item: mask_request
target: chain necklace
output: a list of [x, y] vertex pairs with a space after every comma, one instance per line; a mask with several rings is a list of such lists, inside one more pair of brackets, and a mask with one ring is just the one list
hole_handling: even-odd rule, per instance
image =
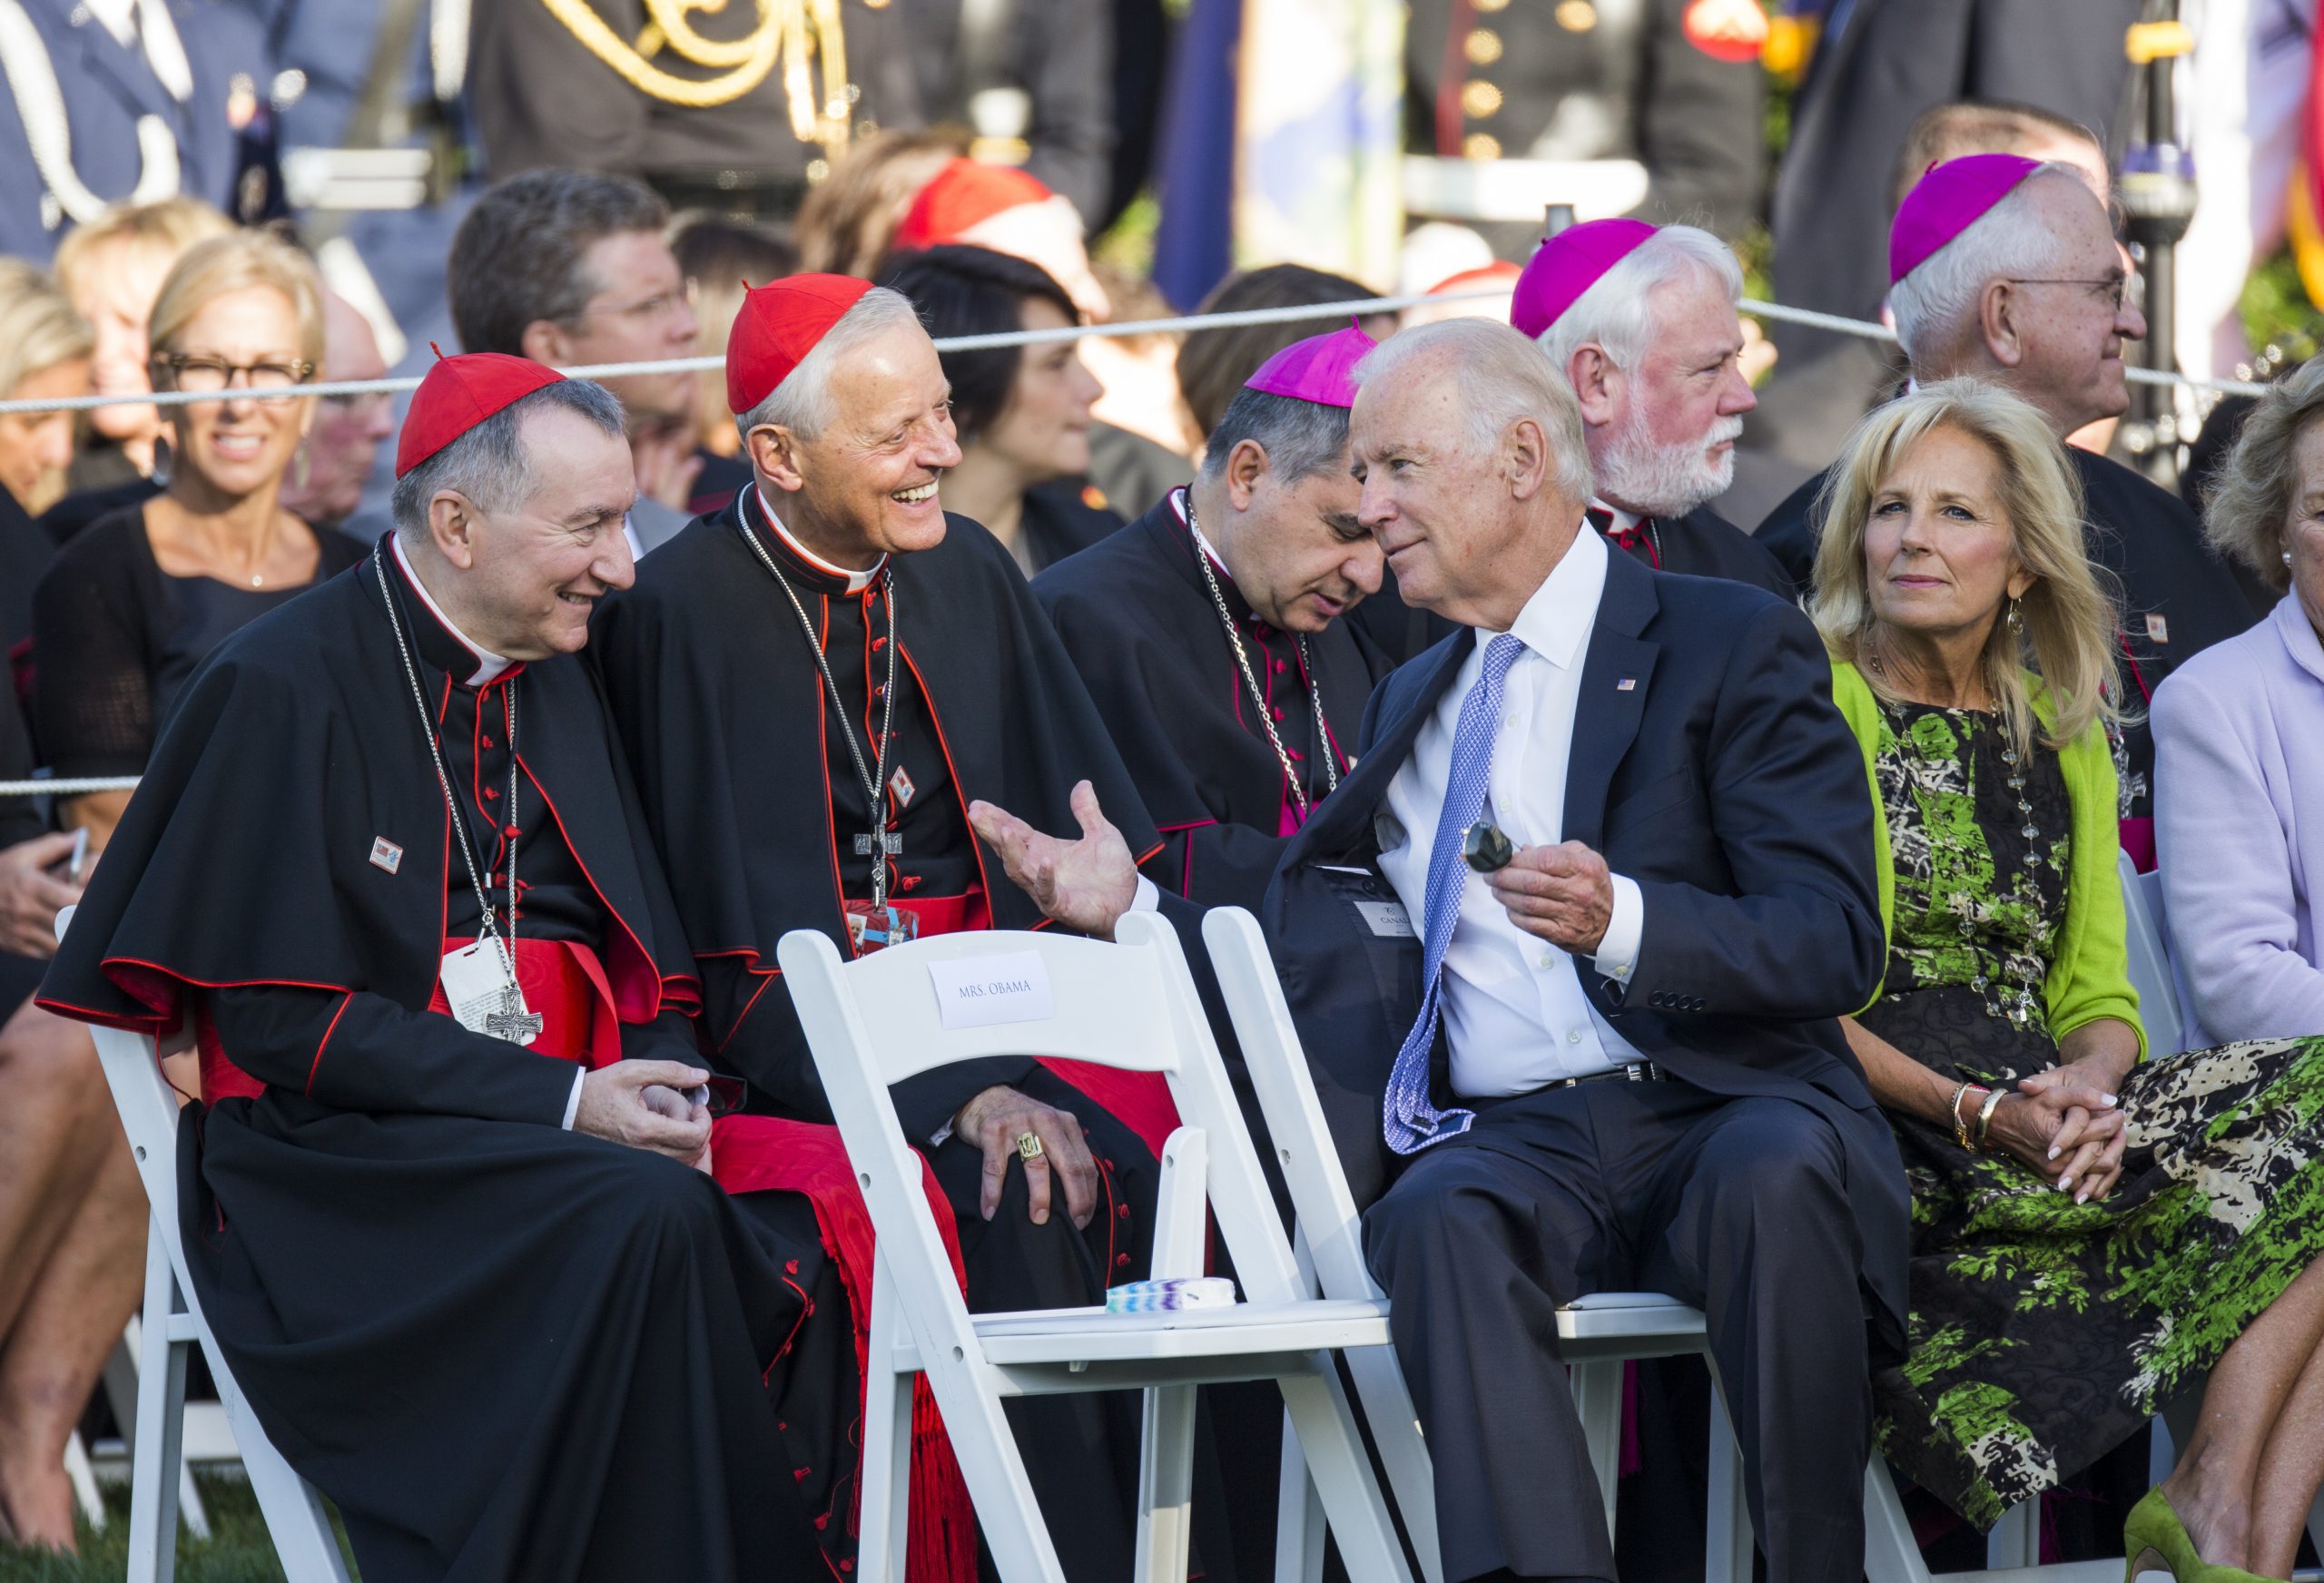
[[517, 751], [516, 686], [512, 677], [503, 688], [504, 724], [509, 752], [508, 831], [505, 834], [508, 878], [506, 929], [497, 916], [476, 861], [474, 835], [454, 792], [385, 570], [383, 556], [375, 554], [374, 565], [388, 616], [446, 804], [459, 835], [459, 845], [479, 909], [481, 938], [493, 939], [507, 974], [500, 1011], [487, 1017], [487, 1033], [518, 1043], [527, 1043], [543, 1028], [544, 1018], [525, 1010], [513, 951], [517, 914]]
[[876, 909], [886, 906], [888, 860], [901, 853], [901, 835], [888, 831], [886, 768], [892, 741], [896, 692], [896, 656], [901, 639], [893, 606], [893, 579], [890, 576], [885, 583], [889, 619], [887, 678], [881, 730], [876, 759], [868, 766], [827, 659], [801, 600], [746, 520], [738, 520], [738, 529], [791, 603], [818, 668], [865, 793], [872, 815], [872, 833], [856, 838], [856, 852], [872, 857], [872, 906]]
[[[1963, 710], [1991, 720], [2002, 741], [2000, 755], [2022, 823], [2018, 834], [2028, 843], [2022, 864], [2013, 882], [2011, 897], [2038, 923], [2043, 904], [2033, 876], [2041, 860], [2041, 829], [2034, 818], [2024, 761], [1997, 704], [1990, 703], [1983, 710]], [[1970, 987], [1984, 998], [1988, 1014], [2026, 1027], [2038, 1017], [2042, 976], [2035, 958], [2029, 952], [2004, 953], [2004, 965], [2018, 980], [2014, 990], [2004, 987], [1996, 1002], [1992, 978], [1980, 960]], [[1897, 706], [1883, 699], [1881, 707], [1901, 748], [1923, 766], [1929, 764]], [[1969, 858], [1965, 841], [1949, 833], [1940, 836], [1933, 824], [1928, 831], [1932, 844], [1944, 847], [1958, 860]], [[1876, 651], [1868, 643], [1864, 646], [1872, 669], [1886, 681], [1888, 674]], [[1958, 920], [1958, 933], [1974, 954], [1974, 924], [1965, 917]]]
[[[1242, 639], [1210, 564], [1215, 552], [1196, 522], [1190, 492], [1185, 501], [1187, 526], [1197, 550], [1196, 561], [1226, 631], [1265, 736], [1276, 757], [1302, 821], [1310, 812], [1310, 801], [1278, 732]], [[1338, 774], [1320, 695], [1320, 684], [1312, 664], [1305, 634], [1293, 634], [1303, 677], [1309, 692], [1316, 730], [1315, 747], [1324, 767], [1327, 794], [1337, 790]]]

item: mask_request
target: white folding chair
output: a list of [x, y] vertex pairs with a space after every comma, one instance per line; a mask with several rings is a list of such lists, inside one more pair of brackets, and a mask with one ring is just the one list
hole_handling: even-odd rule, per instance
[[2139, 1015], [2145, 1030], [2151, 1056], [2175, 1054], [2190, 1047], [2186, 1015], [2168, 952], [2160, 872], [2140, 875], [2129, 852], [2117, 852], [2117, 864], [2126, 919], [2126, 939], [2129, 976], [2139, 998]]
[[[151, 1209], [132, 1467], [128, 1583], [168, 1583], [173, 1575], [183, 1465], [186, 1365], [192, 1346], [201, 1346], [259, 1506], [288, 1578], [347, 1583], [348, 1576], [321, 1497], [285, 1462], [260, 1426], [201, 1313], [186, 1269], [180, 1233], [176, 1176], [177, 1104], [160, 1069], [156, 1039], [93, 1026], [94, 1045], [149, 1201]], [[62, 940], [73, 909], [60, 912], [56, 931]]]
[[[1221, 908], [1205, 918], [1205, 939], [1307, 1245], [1326, 1296], [1381, 1295], [1362, 1254], [1360, 1219], [1332, 1144], [1305, 1057], [1262, 932], [1249, 912]], [[1709, 1353], [1700, 1311], [1659, 1293], [1608, 1293], [1586, 1296], [1558, 1312], [1559, 1342], [1612, 1534], [1618, 1483], [1622, 1364], [1640, 1359]], [[1427, 1455], [1393, 1352], [1350, 1362], [1398, 1502], [1433, 1581], [1437, 1576], [1434, 1517]], [[1744, 1492], [1739, 1451], [1718, 1391], [1713, 1389], [1709, 1453], [1706, 1583], [1747, 1583], [1752, 1575], [1754, 1541]], [[1932, 1583], [1886, 1463], [1875, 1453], [1866, 1475], [1866, 1572], [1871, 1583]], [[2008, 1512], [1988, 1539], [1989, 1573], [1948, 1576], [2010, 1576], [2038, 1562], [2036, 1502]], [[2048, 1568], [2022, 1583], [2081, 1583], [2077, 1568]], [[2117, 1565], [2102, 1561], [2086, 1569], [2091, 1583]]]
[[[795, 930], [780, 941], [779, 959], [876, 1231], [857, 1575], [868, 1583], [901, 1583], [903, 1572], [913, 1375], [928, 1376], [995, 1561], [1008, 1583], [1063, 1583], [1060, 1565], [1001, 1406], [1009, 1396], [1136, 1389], [1147, 1391], [1137, 1577], [1143, 1583], [1185, 1578], [1194, 1385], [1268, 1378], [1278, 1383], [1352, 1576], [1361, 1583], [1410, 1583], [1392, 1519], [1374, 1478], [1331, 1354], [1385, 1350], [1389, 1338], [1382, 1303], [1309, 1300], [1174, 935], [1158, 918], [1128, 915], [1113, 945], [1051, 933], [976, 932], [921, 939], [844, 965], [824, 934]], [[1166, 1145], [1156, 1263], [1196, 1274], [1206, 1201], [1233, 1256], [1246, 1300], [1230, 1308], [1115, 1315], [1095, 1308], [971, 1315], [965, 1307], [889, 1095], [890, 1084], [956, 1061], [1006, 1054], [1068, 1058], [1164, 1076], [1184, 1124]]]

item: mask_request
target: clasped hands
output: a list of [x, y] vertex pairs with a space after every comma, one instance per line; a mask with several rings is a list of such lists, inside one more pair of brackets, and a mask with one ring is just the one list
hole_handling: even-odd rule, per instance
[[1988, 1145], [2008, 1155], [2080, 1204], [2108, 1196], [2120, 1180], [2127, 1138], [2126, 1118], [2108, 1073], [2087, 1063], [2066, 1064], [2021, 1080], [1995, 1106], [1986, 1136]]

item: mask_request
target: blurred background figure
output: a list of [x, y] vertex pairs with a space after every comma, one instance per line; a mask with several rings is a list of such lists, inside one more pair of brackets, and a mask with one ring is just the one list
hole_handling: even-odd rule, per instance
[[1095, 323], [1112, 317], [1111, 304], [1091, 270], [1083, 222], [1071, 202], [1024, 172], [959, 158], [944, 165], [915, 195], [891, 240], [891, 259], [912, 251], [946, 244], [976, 246], [1016, 257], [1036, 265], [1063, 287], [1081, 315]]
[[[638, 181], [568, 170], [540, 169], [500, 182], [484, 192], [462, 221], [451, 248], [447, 287], [462, 349], [518, 356], [562, 369], [693, 356], [698, 327], [687, 278], [664, 234], [671, 217], [664, 200]], [[624, 405], [639, 494], [629, 522], [637, 554], [648, 552], [690, 521], [696, 484], [711, 460], [700, 450], [696, 377], [684, 370], [604, 379]]]
[[[762, 226], [698, 210], [678, 217], [669, 227], [668, 241], [692, 295], [697, 326], [694, 355], [722, 359], [746, 290], [791, 275], [799, 270], [799, 253], [787, 238]], [[740, 439], [726, 408], [724, 369], [714, 367], [696, 373], [696, 445], [704, 460], [686, 508], [692, 516], [724, 508], [748, 477], [747, 463], [741, 459]]]
[[[1906, 169], [1902, 157], [1916, 119], [1934, 107], [1965, 100], [1993, 101], [2046, 113], [2049, 142], [2089, 127], [2105, 147], [2116, 134], [2128, 73], [2124, 31], [2140, 17], [2143, 0], [1844, 0], [1827, 8], [1793, 104], [1791, 131], [1777, 170], [1770, 221], [1776, 249], [1772, 285], [1778, 302], [1860, 320], [1877, 319], [1886, 290], [1884, 222], [1900, 188], [1916, 181], [1926, 164]], [[1778, 325], [1773, 330], [1780, 360], [1752, 427], [1752, 441], [1811, 468], [1827, 461], [1865, 404], [1866, 353], [1841, 335]], [[1958, 150], [2053, 155], [2014, 145]]]
[[[1266, 360], [1293, 343], [1337, 326], [1334, 320], [1308, 320], [1196, 329], [1185, 336], [1177, 358], [1178, 380], [1198, 432], [1206, 436], [1216, 428], [1237, 393]], [[1359, 280], [1300, 265], [1282, 264], [1252, 269], [1229, 277], [1201, 300], [1195, 312], [1206, 314], [1368, 300], [1376, 294]], [[1375, 339], [1384, 339], [1397, 329], [1394, 315], [1384, 313], [1363, 318], [1360, 327]]]
[[832, 164], [828, 177], [811, 191], [800, 207], [793, 230], [800, 250], [800, 270], [809, 272], [834, 272], [871, 279], [889, 251], [897, 228], [921, 190], [952, 160], [965, 156], [971, 140], [963, 128], [941, 128], [913, 132], [888, 130], [857, 141]]
[[[72, 458], [74, 415], [68, 411], [0, 416], [0, 648], [11, 656], [30, 636], [32, 591], [54, 548], [54, 540], [33, 520], [62, 487], [64, 468]], [[19, 260], [0, 259], [0, 399], [66, 399], [88, 394], [94, 336], [67, 299], [44, 272]], [[15, 689], [0, 685], [0, 707], [14, 712]]]
[[[1079, 343], [1082, 360], [1104, 388], [1093, 409], [1090, 477], [1113, 508], [1127, 513], [1193, 478], [1192, 459], [1201, 446], [1179, 386], [1177, 363], [1184, 335], [1169, 331], [1137, 335], [1090, 337]], [[1171, 319], [1176, 313], [1152, 283], [1126, 270], [1101, 264], [1093, 268], [1120, 322]]]
[[[1405, 47], [1407, 152], [1439, 161], [1556, 162], [1586, 219], [1630, 211], [1659, 222], [1687, 221], [1732, 241], [1758, 218], [1766, 178], [1761, 145], [1766, 84], [1758, 59], [1768, 25], [1757, 0], [1649, 0], [1630, 4], [1572, 0], [1552, 5], [1512, 6], [1504, 0], [1413, 0]], [[1537, 205], [1530, 215], [1456, 203], [1457, 185], [1446, 172], [1440, 201], [1423, 188], [1415, 211], [1477, 225], [1501, 256], [1521, 262], [1541, 236]]]
[[[174, 197], [112, 209], [72, 231], [56, 251], [56, 280], [94, 332], [94, 393], [107, 396], [138, 395], [151, 390], [147, 320], [162, 281], [182, 255], [196, 243], [230, 233], [233, 226], [219, 210], [192, 198]], [[83, 446], [67, 472], [67, 497], [52, 515], [48, 525], [61, 540], [105, 512], [158, 490], [146, 481], [156, 468], [156, 445], [166, 430], [158, 408], [144, 404], [97, 408], [88, 415]]]
[[[293, 460], [281, 499], [281, 509], [316, 527], [343, 527], [359, 509], [373, 472], [379, 445], [395, 432], [394, 398], [389, 391], [318, 398], [314, 421]], [[389, 372], [369, 321], [343, 299], [327, 290], [323, 293], [325, 335], [320, 380], [330, 383], [380, 380]]]
[[858, 136], [949, 124], [970, 128], [980, 155], [1017, 164], [1069, 200], [1089, 223], [1108, 219], [1115, 174], [1113, 6], [1079, 0], [898, 0], [816, 8], [809, 20], [813, 59], [793, 64], [778, 7], [686, 6], [684, 29], [641, 28], [639, 7], [618, 0], [581, 0], [577, 7], [501, 4], [474, 7], [470, 57], [471, 99], [487, 172], [497, 180], [552, 165], [642, 178], [677, 207], [713, 207], [749, 219], [788, 219]]
[[[1092, 408], [1103, 389], [1079, 359], [1075, 340], [941, 354], [962, 460], [941, 477], [943, 508], [976, 520], [1003, 542], [1028, 576], [1114, 532], [1125, 518], [1096, 501], [1088, 479]], [[940, 246], [902, 254], [879, 280], [909, 300], [935, 339], [1005, 332], [1069, 329], [1079, 322], [1075, 305], [1059, 282], [1026, 261], [979, 247]]]
[[[301, 520], [281, 503], [287, 474], [315, 415], [312, 398], [252, 399], [253, 390], [283, 390], [312, 380], [325, 347], [320, 285], [310, 261], [288, 244], [263, 232], [241, 231], [190, 249], [164, 280], [152, 312], [152, 363], [157, 389], [215, 395], [216, 399], [169, 408], [173, 467], [165, 491], [99, 519], [59, 552], [34, 593], [34, 721], [43, 758], [63, 777], [138, 775], [180, 691], [211, 649], [244, 624], [361, 558], [363, 543]], [[93, 850], [108, 840], [130, 793], [111, 791], [60, 800], [61, 822], [90, 831]]]
[[11, 152], [0, 164], [0, 253], [45, 263], [73, 227], [94, 224], [114, 204], [147, 205], [183, 194], [255, 221], [280, 212], [279, 180], [273, 172], [270, 108], [261, 98], [272, 84], [267, 42], [251, 9], [212, 0], [5, 0], [0, 11], [0, 147]]

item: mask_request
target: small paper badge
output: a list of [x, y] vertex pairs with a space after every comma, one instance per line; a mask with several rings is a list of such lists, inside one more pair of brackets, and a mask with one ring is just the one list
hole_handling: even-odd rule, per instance
[[2147, 613], [2144, 618], [2146, 632], [2150, 640], [2159, 644], [2169, 642], [2167, 619], [2162, 613]]
[[904, 768], [899, 765], [888, 781], [887, 785], [890, 795], [896, 807], [901, 810], [908, 807], [916, 791], [915, 785]]
[[1622, 677], [1617, 681], [1616, 691], [1626, 693], [1635, 691], [1638, 682], [1632, 677]]
[[404, 848], [380, 836], [376, 838], [369, 854], [369, 863], [390, 875], [397, 874], [404, 856]]

